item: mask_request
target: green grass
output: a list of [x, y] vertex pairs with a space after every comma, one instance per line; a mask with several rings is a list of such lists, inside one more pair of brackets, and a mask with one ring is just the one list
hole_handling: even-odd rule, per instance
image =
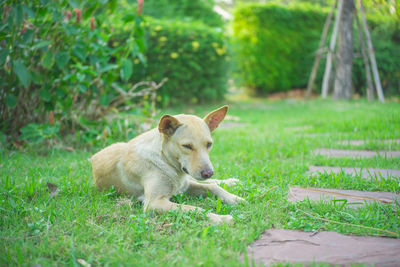
[[[341, 203], [312, 203], [308, 201], [292, 204], [287, 202], [286, 195], [290, 185], [396, 192], [400, 192], [399, 179], [367, 180], [342, 174], [313, 176], [305, 175], [309, 165], [328, 165], [400, 169], [400, 160], [379, 158], [358, 160], [354, 159], [335, 159], [312, 155], [311, 151], [317, 147], [338, 148], [351, 148], [351, 146], [336, 145], [336, 141], [350, 139], [381, 139], [400, 138], [400, 105], [394, 103], [336, 102], [318, 100], [310, 102], [287, 101], [271, 102], [266, 101], [231, 103], [229, 114], [239, 117], [244, 126], [230, 129], [217, 129], [213, 135], [215, 143], [211, 156], [215, 169], [215, 178], [235, 177], [241, 180], [241, 184], [226, 189], [245, 198], [250, 203], [236, 206], [221, 205], [215, 197], [203, 199], [184, 195], [174, 196], [173, 201], [194, 205], [222, 214], [233, 214], [235, 225], [211, 225], [204, 214], [173, 211], [165, 214], [143, 213], [141, 204], [113, 191], [99, 192], [93, 186], [89, 158], [94, 152], [81, 152], [77, 146], [74, 153], [52, 149], [43, 153], [24, 151], [2, 151], [0, 166], [0, 266], [31, 266], [79, 265], [76, 259], [82, 259], [93, 265], [166, 266], [243, 266], [240, 255], [250, 243], [259, 237], [263, 230], [273, 227], [311, 231], [326, 230], [359, 235], [391, 235], [378, 231], [364, 228], [321, 221], [306, 214], [340, 222], [378, 228], [400, 234], [400, 204], [392, 205], [372, 204], [356, 209], [349, 208]], [[51, 198], [46, 190], [46, 182], [51, 182], [59, 186], [60, 192], [56, 198]], [[372, 143], [371, 148], [375, 150], [385, 149], [400, 150], [400, 145]], [[204, 115], [219, 105], [195, 107], [194, 113]], [[176, 108], [164, 112], [179, 113], [184, 109]], [[326, 133], [319, 136], [308, 136], [303, 133]]]

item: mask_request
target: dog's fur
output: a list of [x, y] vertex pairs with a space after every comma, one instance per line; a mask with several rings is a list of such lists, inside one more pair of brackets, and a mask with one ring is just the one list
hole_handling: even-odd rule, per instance
[[[117, 143], [107, 147], [94, 155], [91, 159], [94, 181], [98, 189], [104, 189], [114, 186], [117, 191], [127, 193], [134, 196], [139, 200], [144, 202], [144, 209], [163, 211], [174, 209], [190, 210], [201, 209], [195, 206], [175, 204], [169, 200], [172, 196], [185, 191], [191, 194], [207, 196], [207, 192], [214, 194], [224, 202], [230, 204], [235, 204], [245, 200], [229, 193], [220, 187], [218, 183], [234, 184], [238, 179], [216, 180], [207, 179], [203, 184], [195, 180], [204, 180], [211, 177], [213, 173], [213, 168], [208, 155], [212, 144], [211, 133], [225, 117], [228, 107], [224, 106], [210, 113], [203, 119], [196, 116], [180, 114], [175, 116], [165, 115], [161, 118], [158, 127], [140, 135], [127, 143]], [[215, 223], [232, 222], [232, 217], [228, 215], [219, 215], [208, 212], [207, 216]]]

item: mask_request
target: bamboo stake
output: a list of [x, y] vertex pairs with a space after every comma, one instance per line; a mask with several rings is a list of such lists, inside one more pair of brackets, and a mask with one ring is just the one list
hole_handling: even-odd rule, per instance
[[325, 22], [321, 38], [319, 44], [318, 48], [314, 62], [311, 74], [308, 82], [306, 94], [306, 99], [310, 99], [308, 98], [310, 97], [316, 76], [318, 70], [321, 57], [322, 57], [323, 51], [322, 49], [324, 45], [332, 19], [334, 12], [337, 0], [334, 0], [332, 4], [330, 12]]
[[363, 26], [364, 32], [367, 40], [368, 50], [369, 55], [371, 63], [372, 71], [374, 78], [376, 88], [378, 97], [380, 102], [384, 103], [384, 97], [380, 79], [378, 71], [372, 43], [369, 31], [367, 25], [367, 23], [364, 8], [361, 0], [359, 0], [360, 10]]
[[338, 3], [337, 13], [336, 15], [333, 32], [332, 35], [328, 52], [324, 75], [323, 79], [322, 90], [322, 98], [326, 98], [328, 94], [330, 77], [332, 68], [332, 64], [333, 52], [335, 48], [340, 20], [343, 6], [343, 0], [339, 0]]
[[369, 64], [368, 56], [362, 35], [362, 31], [358, 15], [357, 7], [355, 5], [354, 10], [354, 14], [356, 22], [357, 27], [358, 37], [359, 43], [361, 47], [361, 52], [365, 69], [367, 86], [366, 90], [367, 96], [368, 101], [372, 101], [374, 98], [374, 89], [372, 81], [371, 72]]

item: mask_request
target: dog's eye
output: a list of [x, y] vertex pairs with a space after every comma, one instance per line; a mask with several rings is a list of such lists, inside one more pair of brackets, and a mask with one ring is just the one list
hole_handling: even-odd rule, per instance
[[210, 147], [211, 149], [212, 143], [211, 142], [208, 142], [206, 146], [208, 150]]
[[193, 150], [193, 146], [190, 144], [183, 144], [185, 145], [181, 145], [185, 148], [191, 150]]

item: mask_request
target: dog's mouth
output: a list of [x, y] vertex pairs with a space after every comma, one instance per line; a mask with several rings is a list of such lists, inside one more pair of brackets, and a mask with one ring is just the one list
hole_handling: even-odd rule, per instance
[[182, 170], [187, 174], [189, 174], [188, 171], [185, 167], [182, 167]]

